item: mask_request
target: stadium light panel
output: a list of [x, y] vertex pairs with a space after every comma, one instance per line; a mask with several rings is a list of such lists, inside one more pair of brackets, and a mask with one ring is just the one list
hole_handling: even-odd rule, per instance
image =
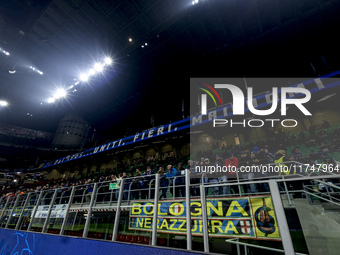
[[64, 89], [58, 89], [56, 92], [55, 96], [53, 97], [56, 99], [57, 99], [61, 98], [66, 97], [67, 93]]
[[97, 72], [102, 72], [103, 70], [103, 65], [100, 63], [95, 63], [94, 68]]
[[81, 74], [79, 78], [80, 78], [80, 80], [84, 82], [88, 81], [88, 75], [84, 74]]
[[54, 103], [56, 99], [52, 97], [51, 97], [46, 101], [49, 103]]
[[3, 100], [0, 100], [0, 106], [4, 107], [8, 106], [8, 102]]
[[90, 69], [88, 75], [89, 73], [89, 76], [93, 75], [97, 72], [93, 69]]
[[111, 65], [112, 63], [112, 59], [110, 57], [106, 57], [104, 61], [106, 63], [104, 64]]

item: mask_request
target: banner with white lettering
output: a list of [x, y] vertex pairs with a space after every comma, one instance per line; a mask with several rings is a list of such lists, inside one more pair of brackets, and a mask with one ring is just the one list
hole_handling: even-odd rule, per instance
[[[53, 205], [51, 212], [50, 218], [64, 218], [66, 214], [66, 210], [67, 206], [66, 204], [62, 205]], [[51, 206], [47, 205], [45, 206], [38, 206], [35, 216], [35, 218], [46, 218], [50, 207]]]

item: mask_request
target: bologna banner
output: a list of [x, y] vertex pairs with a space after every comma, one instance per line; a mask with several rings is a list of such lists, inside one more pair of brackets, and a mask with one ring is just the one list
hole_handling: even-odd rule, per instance
[[[246, 196], [248, 197], [226, 198], [215, 198], [207, 199], [207, 206], [208, 226], [209, 236], [220, 237], [236, 237], [248, 239], [262, 239], [281, 240], [275, 214], [270, 196]], [[186, 203], [184, 199], [172, 200], [160, 201], [158, 205], [158, 213], [157, 232], [162, 233], [179, 234], [186, 235]], [[129, 230], [152, 231], [153, 212], [154, 210], [153, 203], [149, 201], [137, 200], [131, 202]], [[190, 207], [191, 217], [192, 235], [203, 236], [202, 212], [200, 199], [191, 199], [191, 203]]]

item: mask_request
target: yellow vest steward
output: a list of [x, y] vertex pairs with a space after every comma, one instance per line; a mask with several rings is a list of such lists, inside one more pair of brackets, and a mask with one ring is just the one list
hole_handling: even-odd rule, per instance
[[282, 173], [282, 171], [285, 175], [289, 175], [290, 171], [289, 173], [289, 169], [284, 170], [284, 168], [287, 166], [284, 164], [282, 164], [284, 156], [283, 156], [277, 160], [274, 160], [274, 163], [280, 167], [280, 169], [281, 169], [283, 170], [279, 172], [279, 175], [283, 174]]

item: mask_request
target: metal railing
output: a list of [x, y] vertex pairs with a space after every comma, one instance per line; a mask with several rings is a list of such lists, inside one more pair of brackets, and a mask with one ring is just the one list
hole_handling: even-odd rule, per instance
[[[237, 238], [231, 238], [233, 239], [229, 239], [225, 240], [225, 242], [233, 244], [236, 244], [237, 250], [237, 255], [241, 255], [240, 245], [243, 245], [244, 247], [244, 254], [248, 254], [248, 247], [259, 248], [263, 250], [280, 253], [285, 254], [286, 254], [285, 251], [280, 249], [263, 246], [257, 245], [242, 242], [238, 241], [241, 239]], [[307, 254], [295, 252], [296, 255], [307, 255]]]
[[[327, 202], [340, 206], [339, 199], [330, 196], [329, 192], [323, 193], [312, 192], [312, 188], [305, 184], [305, 190], [288, 190], [287, 182], [306, 180], [314, 180], [318, 183], [322, 183], [336, 189], [340, 189], [338, 186], [324, 182], [322, 178], [336, 179], [340, 177], [333, 174], [325, 176], [304, 176], [299, 174], [286, 176], [271, 176], [259, 177], [248, 180], [240, 178], [237, 172], [235, 180], [215, 183], [207, 182], [202, 175], [199, 183], [190, 183], [191, 175], [189, 170], [185, 170], [185, 176], [175, 176], [167, 179], [168, 183], [166, 187], [159, 185], [163, 177], [158, 174], [148, 176], [148, 180], [143, 177], [125, 178], [119, 181], [119, 189], [110, 189], [110, 184], [118, 181], [101, 182], [29, 193], [0, 199], [0, 220], [1, 226], [7, 228], [11, 227], [17, 230], [25, 229], [23, 223], [29, 221], [27, 229], [47, 233], [56, 228], [52, 223], [56, 221], [54, 208], [56, 206], [65, 206], [64, 212], [59, 215], [61, 217], [56, 234], [65, 235], [67, 231], [73, 231], [79, 214], [84, 219], [84, 226], [81, 236], [89, 239], [91, 220], [98, 210], [110, 210], [114, 218], [113, 230], [107, 236], [113, 241], [117, 241], [122, 211], [128, 211], [132, 206], [128, 203], [134, 200], [145, 199], [151, 203], [147, 207], [154, 207], [154, 212], [152, 216], [152, 228], [150, 242], [153, 246], [157, 245], [157, 231], [158, 209], [153, 205], [158, 205], [160, 197], [160, 192], [169, 191], [172, 195], [167, 194], [165, 199], [175, 199], [180, 198], [185, 199], [186, 208], [190, 207], [192, 197], [190, 192], [195, 189], [201, 193], [195, 196], [201, 200], [204, 251], [210, 253], [207, 208], [206, 199], [210, 197], [234, 197], [251, 195], [271, 194], [274, 208], [279, 226], [284, 250], [277, 249], [246, 243], [239, 242], [234, 239], [227, 239], [226, 242], [233, 243], [247, 247], [251, 247], [291, 254], [300, 254], [294, 251], [281, 199], [281, 194], [286, 194], [290, 205], [292, 204], [290, 196], [292, 192], [299, 192], [322, 199]], [[186, 231], [186, 245], [188, 250], [192, 250], [191, 212], [187, 210], [185, 217], [188, 224]], [[255, 194], [249, 193], [241, 190], [250, 185], [267, 185], [268, 191], [261, 191], [257, 188]], [[236, 193], [218, 194], [211, 193], [212, 188], [235, 187]], [[179, 178], [185, 178], [184, 183], [175, 184]], [[38, 215], [43, 209], [46, 215]], [[282, 190], [277, 186], [282, 183]], [[16, 210], [20, 212], [13, 215]], [[184, 187], [184, 194], [181, 192]], [[40, 227], [35, 228], [36, 224]]]

